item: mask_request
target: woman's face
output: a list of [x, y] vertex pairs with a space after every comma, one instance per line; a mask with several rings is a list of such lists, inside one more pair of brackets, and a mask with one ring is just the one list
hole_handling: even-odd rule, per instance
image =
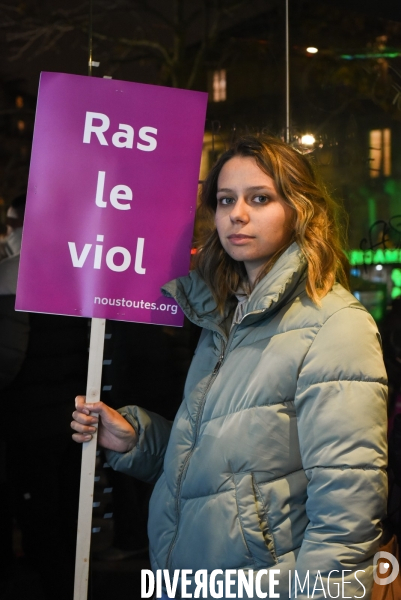
[[224, 164], [218, 177], [217, 194], [217, 207], [215, 217], [216, 228], [222, 245], [226, 252], [235, 260], [244, 262], [250, 284], [253, 285], [262, 268], [272, 255], [290, 241], [293, 231], [294, 210], [287, 205], [277, 191], [273, 179], [262, 171], [258, 166], [254, 158], [235, 156]]

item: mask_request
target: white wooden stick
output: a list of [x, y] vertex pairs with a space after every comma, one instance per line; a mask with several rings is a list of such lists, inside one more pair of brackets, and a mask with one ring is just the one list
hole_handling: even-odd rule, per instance
[[[96, 435], [91, 441], [83, 443], [78, 519], [74, 590], [74, 600], [86, 600], [88, 588], [90, 544], [91, 540], [92, 516], [96, 451]], [[105, 319], [92, 318], [91, 329], [86, 397], [86, 402], [91, 403], [97, 402], [100, 398], [105, 326]]]

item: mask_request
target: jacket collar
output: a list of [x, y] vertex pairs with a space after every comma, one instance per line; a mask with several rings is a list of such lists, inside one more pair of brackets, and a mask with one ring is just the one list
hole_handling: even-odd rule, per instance
[[[306, 276], [306, 260], [297, 243], [293, 243], [279, 258], [269, 273], [260, 281], [251, 294], [246, 305], [242, 321], [252, 322], [272, 312], [290, 300], [298, 285]], [[209, 329], [225, 333], [227, 328], [224, 324], [228, 319], [233, 310], [235, 304], [229, 304], [223, 316], [216, 311], [215, 302], [209, 289], [202, 278], [195, 271], [191, 271], [188, 276], [173, 280], [162, 287], [162, 292], [165, 296], [174, 298], [180, 306], [187, 318], [197, 325]]]

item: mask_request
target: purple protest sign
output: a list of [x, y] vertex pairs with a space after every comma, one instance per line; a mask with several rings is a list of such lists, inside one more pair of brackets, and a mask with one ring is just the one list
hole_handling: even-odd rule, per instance
[[30, 170], [16, 303], [17, 310], [181, 326], [184, 317], [175, 302], [162, 296], [159, 288], [169, 280], [188, 273], [207, 97], [204, 93], [121, 81], [55, 73], [41, 73]]

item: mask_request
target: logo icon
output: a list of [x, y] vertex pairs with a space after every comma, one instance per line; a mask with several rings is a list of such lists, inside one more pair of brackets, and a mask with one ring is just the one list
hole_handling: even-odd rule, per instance
[[[380, 551], [375, 554], [373, 560], [374, 574], [374, 578], [375, 582], [379, 585], [386, 585], [391, 583], [395, 580], [398, 575], [399, 571], [399, 564], [397, 560], [393, 555], [389, 553], [384, 551]], [[383, 577], [386, 573], [390, 573], [387, 577]], [[378, 575], [382, 575], [381, 577]]]

